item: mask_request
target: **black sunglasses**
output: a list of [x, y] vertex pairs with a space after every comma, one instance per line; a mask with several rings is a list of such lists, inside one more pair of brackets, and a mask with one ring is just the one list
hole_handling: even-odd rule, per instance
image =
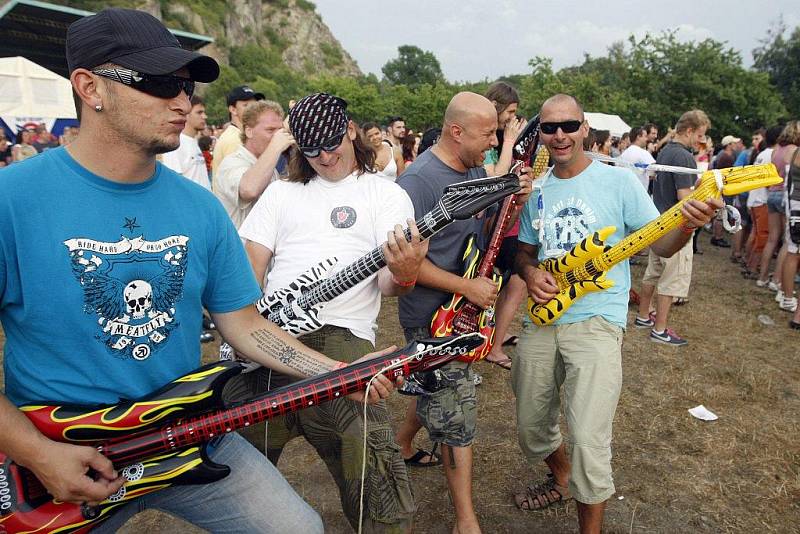
[[191, 99], [195, 89], [195, 82], [189, 79], [172, 75], [150, 75], [123, 68], [99, 68], [90, 71], [95, 74], [129, 86], [137, 90], [156, 97], [167, 99], [176, 98], [182, 91]]
[[347, 132], [347, 126], [346, 124], [343, 130], [326, 140], [322, 142], [320, 146], [308, 147], [299, 147], [300, 152], [307, 158], [315, 158], [319, 156], [322, 151], [331, 152], [337, 149], [342, 143]]
[[560, 127], [564, 133], [575, 133], [582, 125], [584, 121], [572, 120], [567, 121], [557, 122], [544, 122], [540, 123], [541, 132], [548, 135], [554, 135]]

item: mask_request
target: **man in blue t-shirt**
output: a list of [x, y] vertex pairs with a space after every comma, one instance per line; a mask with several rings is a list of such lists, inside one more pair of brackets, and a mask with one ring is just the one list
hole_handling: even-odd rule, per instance
[[[574, 303], [554, 324], [538, 327], [528, 324], [520, 337], [512, 369], [512, 384], [516, 397], [519, 442], [527, 459], [534, 464], [544, 459], [551, 471], [546, 480], [514, 496], [520, 510], [539, 510], [573, 496], [577, 502], [581, 533], [600, 533], [606, 501], [614, 492], [611, 467], [611, 427], [621, 387], [621, 346], [626, 320], [630, 275], [627, 261], [614, 266], [606, 275], [615, 285], [604, 291], [588, 294]], [[581, 106], [573, 96], [558, 94], [545, 101], [540, 112], [541, 139], [555, 164], [523, 209], [515, 268], [525, 281], [530, 295], [539, 305], [553, 299], [559, 290], [552, 275], [536, 266], [548, 257], [562, 257], [584, 238], [603, 227], [616, 226], [616, 232], [606, 241], [612, 246], [659, 215], [657, 210], [631, 171], [591, 161], [582, 150], [589, 129]], [[650, 246], [660, 255], [668, 256], [681, 249], [696, 227], [709, 222], [720, 202], [709, 200], [705, 203], [692, 200], [681, 210], [687, 222]], [[563, 443], [559, 427], [560, 389], [563, 384], [567, 409], [565, 414], [570, 431], [567, 447]]]
[[[156, 162], [156, 155], [177, 148], [196, 81], [212, 82], [220, 71], [214, 59], [181, 49], [179, 42], [159, 21], [147, 13], [124, 9], [109, 9], [77, 21], [68, 29], [66, 47], [70, 78], [82, 123], [80, 136], [66, 148], [55, 149], [0, 172], [0, 319], [7, 338], [4, 350], [5, 395], [0, 395], [0, 451], [16, 463], [31, 470], [55, 499], [66, 502], [93, 503], [124, 496], [124, 479], [96, 448], [50, 441], [16, 407], [42, 401], [61, 404], [113, 404], [121, 398], [139, 398], [200, 365], [201, 309], [208, 309], [221, 333], [236, 350], [260, 363], [293, 376], [311, 376], [342, 366], [337, 362], [307, 348], [259, 315], [252, 303], [261, 296], [233, 224], [212, 194]], [[149, 507], [163, 509], [214, 532], [322, 532], [322, 521], [263, 456], [234, 433], [215, 443], [210, 459], [231, 467], [231, 473], [208, 489], [202, 485], [174, 486], [123, 505], [100, 529], [112, 531], [135, 513]], [[393, 388], [381, 377], [377, 397], [385, 397]]]

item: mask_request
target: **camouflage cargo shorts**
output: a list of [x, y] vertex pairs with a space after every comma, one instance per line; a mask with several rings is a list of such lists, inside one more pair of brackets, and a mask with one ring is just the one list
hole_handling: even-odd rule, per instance
[[[468, 363], [453, 360], [439, 370], [449, 384], [444, 388], [430, 395], [421, 395], [417, 397], [416, 415], [429, 434], [431, 441], [454, 447], [466, 447], [471, 445], [475, 437], [477, 420], [477, 401], [473, 373]], [[422, 327], [404, 328], [405, 340], [430, 338], [430, 329]]]
[[[267, 449], [269, 458], [277, 458], [287, 442], [301, 434], [315, 449], [326, 465], [338, 487], [343, 511], [354, 530], [358, 530], [359, 502], [361, 483], [363, 424], [363, 405], [347, 398], [342, 398], [270, 420], [267, 434]], [[405, 463], [395, 440], [385, 401], [367, 407], [367, 465], [364, 493], [364, 514], [363, 531], [370, 533], [382, 533], [407, 532], [412, 526], [416, 507]], [[348, 329], [327, 325], [318, 331], [298, 338], [306, 345], [334, 359], [349, 363], [374, 350], [372, 343], [353, 335]], [[272, 387], [283, 385], [273, 372]]]

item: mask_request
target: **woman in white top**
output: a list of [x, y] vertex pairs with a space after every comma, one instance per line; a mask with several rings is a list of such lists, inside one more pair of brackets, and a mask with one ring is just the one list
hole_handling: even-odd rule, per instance
[[393, 147], [388, 141], [383, 140], [379, 126], [377, 124], [368, 122], [362, 125], [362, 130], [365, 142], [369, 146], [376, 152], [375, 169], [376, 167], [376, 175], [394, 181], [404, 170], [405, 166], [401, 152], [398, 148]]

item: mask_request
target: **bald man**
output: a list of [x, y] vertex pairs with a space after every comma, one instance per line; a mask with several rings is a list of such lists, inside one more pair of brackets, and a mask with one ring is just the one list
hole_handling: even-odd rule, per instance
[[[523, 510], [540, 510], [571, 498], [576, 500], [581, 533], [601, 533], [605, 504], [614, 491], [611, 464], [612, 423], [622, 384], [621, 347], [627, 316], [630, 273], [628, 262], [620, 262], [606, 274], [614, 287], [587, 295], [574, 303], [554, 324], [540, 327], [528, 323], [521, 334], [512, 368], [512, 386], [515, 392], [519, 442], [528, 461], [535, 464], [544, 460], [552, 473], [515, 496], [516, 505]], [[529, 295], [539, 304], [550, 301], [559, 290], [552, 275], [536, 266], [545, 259], [561, 257], [587, 236], [605, 227], [616, 226], [616, 231], [605, 242], [612, 246], [660, 214], [632, 171], [590, 160], [583, 151], [583, 142], [590, 130], [581, 105], [572, 95], [554, 95], [543, 104], [540, 113], [540, 139], [549, 151], [555, 166], [541, 179], [541, 190], [523, 207], [515, 269], [526, 283]], [[671, 257], [687, 243], [696, 228], [708, 222], [722, 202], [710, 199], [705, 202], [690, 200], [681, 208], [686, 221], [650, 246], [661, 257]], [[569, 437], [565, 446], [559, 427], [560, 390], [563, 384]]]
[[[453, 532], [463, 534], [481, 532], [472, 502], [472, 446], [476, 425], [476, 394], [471, 368], [464, 362], [453, 362], [441, 370], [448, 386], [434, 396], [421, 395], [416, 403], [411, 402], [406, 418], [397, 436], [403, 455], [411, 465], [434, 465], [439, 462], [432, 453], [412, 449], [413, 437], [422, 425], [426, 427], [433, 442], [442, 445], [445, 474], [456, 514]], [[436, 205], [446, 186], [457, 182], [486, 176], [483, 164], [486, 151], [496, 146], [497, 112], [489, 100], [475, 93], [463, 92], [453, 97], [446, 110], [441, 137], [437, 144], [419, 156], [396, 182], [410, 195], [417, 218], [424, 215]], [[407, 340], [429, 336], [432, 314], [456, 292], [483, 308], [492, 305], [497, 298], [497, 287], [490, 279], [483, 277], [468, 279], [462, 277], [462, 255], [466, 241], [471, 234], [481, 232], [481, 221], [472, 219], [464, 221], [456, 221], [430, 239], [428, 252], [420, 268], [415, 289], [399, 299], [399, 317]], [[531, 177], [526, 173], [522, 178], [522, 203], [531, 192]]]

